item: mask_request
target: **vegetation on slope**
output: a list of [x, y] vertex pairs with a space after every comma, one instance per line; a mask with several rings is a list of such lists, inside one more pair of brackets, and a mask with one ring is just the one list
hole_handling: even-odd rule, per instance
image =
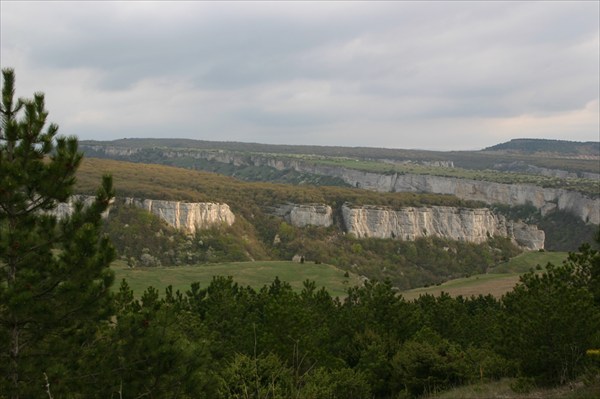
[[482, 151], [495, 151], [510, 152], [524, 154], [555, 154], [563, 156], [577, 156], [600, 157], [600, 142], [580, 142], [561, 140], [537, 139], [512, 139], [512, 140], [486, 148]]
[[[72, 216], [60, 221], [37, 209], [50, 210], [70, 195], [80, 159], [76, 139], [54, 139], [57, 127], [52, 125], [44, 132], [46, 115], [43, 96], [13, 103], [13, 71], [4, 69], [0, 133], [0, 373], [0, 398], [51, 397], [83, 398], [98, 397], [215, 398], [330, 399], [365, 398], [383, 399], [417, 397], [473, 382], [518, 376], [520, 391], [527, 384], [562, 385], [586, 373], [591, 380], [600, 378], [595, 356], [600, 353], [600, 254], [585, 245], [561, 266], [548, 265], [545, 273], [526, 273], [517, 287], [499, 300], [489, 297], [460, 298], [424, 296], [410, 302], [395, 294], [391, 284], [371, 282], [349, 289], [343, 302], [307, 280], [299, 293], [278, 279], [258, 290], [237, 285], [231, 278], [217, 277], [205, 288], [194, 282], [184, 293], [168, 287], [162, 297], [156, 289], [149, 286], [138, 300], [124, 281], [115, 295], [110, 290], [114, 278], [108, 266], [114, 255], [109, 242], [100, 232], [101, 216], [112, 196], [109, 177], [105, 178], [93, 205], [85, 210], [80, 203]], [[22, 118], [17, 118], [23, 105], [26, 111]]]
[[[156, 165], [146, 165], [106, 160], [86, 159], [79, 172], [79, 190], [87, 192], [89, 184], [101, 170], [114, 175], [118, 195], [157, 199], [220, 202], [228, 203], [236, 216], [236, 223], [230, 227], [218, 227], [198, 232], [193, 236], [187, 236], [173, 230], [153, 216], [132, 208], [116, 207], [108, 218], [107, 231], [117, 247], [120, 257], [133, 265], [151, 266], [256, 260], [289, 260], [296, 254], [304, 255], [308, 261], [329, 263], [348, 271], [381, 280], [388, 278], [401, 289], [439, 283], [448, 279], [483, 272], [520, 251], [506, 239], [494, 238], [483, 244], [474, 244], [436, 238], [428, 238], [410, 242], [388, 239], [356, 239], [343, 233], [339, 208], [346, 200], [358, 204], [374, 204], [394, 207], [438, 205], [457, 206], [478, 206], [478, 203], [463, 201], [451, 196], [431, 195], [408, 193], [378, 193], [356, 189], [332, 187], [299, 187], [266, 183], [246, 183], [219, 175]], [[335, 225], [328, 229], [313, 227], [298, 228], [269, 213], [268, 207], [288, 202], [301, 203], [327, 203], [338, 211], [334, 216]]]
[[[315, 156], [331, 158], [348, 158], [366, 160], [405, 162], [406, 161], [420, 162], [425, 161], [452, 161], [456, 167], [468, 169], [493, 169], [495, 164], [502, 163], [524, 162], [541, 167], [564, 170], [572, 172], [583, 172], [600, 173], [600, 166], [597, 161], [592, 159], [570, 158], [552, 156], [548, 154], [538, 155], [503, 153], [495, 151], [453, 151], [447, 152], [419, 150], [361, 147], [274, 145], [251, 143], [206, 141], [183, 139], [124, 139], [111, 141], [82, 141], [82, 146], [86, 152], [92, 147], [113, 146], [126, 148], [163, 149], [188, 149], [219, 150], [232, 152], [245, 153], [290, 155]], [[91, 156], [98, 156], [99, 153], [90, 153]]]
[[522, 220], [526, 223], [536, 225], [545, 232], [545, 249], [551, 251], [571, 251], [577, 249], [583, 242], [594, 242], [594, 236], [598, 227], [592, 224], [587, 224], [578, 218], [574, 217], [568, 212], [556, 210], [544, 216], [541, 215], [541, 212], [532, 205], [509, 206], [496, 204], [492, 207], [493, 211], [499, 214], [503, 214], [507, 219], [514, 220]]
[[[511, 380], [509, 391], [523, 393], [540, 387], [564, 384], [584, 376], [596, 386], [600, 377], [598, 365], [585, 351], [600, 346], [597, 327], [600, 323], [599, 254], [584, 247], [580, 254], [573, 254], [563, 266], [550, 266], [542, 274], [526, 273], [515, 289], [500, 299], [489, 296], [459, 297], [424, 295], [410, 302], [397, 295], [389, 283], [372, 283], [349, 289], [346, 298], [338, 301], [308, 281], [299, 293], [279, 279], [259, 290], [236, 284], [232, 279], [216, 278], [205, 288], [194, 283], [186, 292], [166, 291], [162, 297], [155, 289], [147, 289], [140, 300], [135, 298], [127, 285], [122, 285], [118, 295], [117, 325], [101, 330], [105, 340], [99, 341], [105, 355], [94, 365], [103, 371], [103, 393], [117, 392], [120, 386], [135, 394], [149, 388], [137, 385], [140, 378], [158, 381], [150, 389], [156, 397], [172, 391], [176, 386], [191, 397], [234, 398], [249, 392], [276, 398], [336, 398], [369, 397], [377, 399], [414, 398], [424, 395], [437, 396], [445, 390], [468, 384]], [[116, 376], [102, 366], [118, 355], [122, 371]]]

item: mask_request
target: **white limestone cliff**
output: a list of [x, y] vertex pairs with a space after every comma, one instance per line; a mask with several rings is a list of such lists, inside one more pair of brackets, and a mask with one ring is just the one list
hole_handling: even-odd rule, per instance
[[159, 217], [168, 224], [178, 229], [190, 233], [216, 225], [223, 224], [230, 226], [234, 223], [235, 217], [227, 204], [209, 203], [193, 203], [174, 201], [169, 201], [145, 199], [125, 198], [125, 204], [134, 206], [145, 210]]
[[538, 250], [544, 247], [544, 232], [521, 222], [507, 221], [503, 216], [494, 214], [491, 210], [484, 208], [473, 209], [438, 206], [414, 208], [408, 207], [395, 210], [390, 208], [370, 206], [353, 207], [346, 204], [342, 207], [342, 213], [345, 226], [348, 232], [353, 234], [358, 238], [374, 237], [379, 238], [395, 238], [405, 240], [414, 240], [421, 237], [434, 236], [455, 240], [477, 243], [481, 243], [494, 236], [510, 237], [519, 245], [531, 250]]
[[[75, 203], [79, 201], [83, 202], [83, 206], [87, 207], [93, 204], [95, 197], [91, 196], [79, 195], [74, 195], [70, 197], [69, 202], [62, 202], [57, 204], [56, 208], [47, 212], [49, 214], [55, 216], [59, 220], [63, 219], [73, 214], [75, 210]], [[103, 213], [102, 217], [106, 218], [109, 213], [109, 209]]]
[[555, 209], [572, 213], [586, 223], [600, 224], [600, 198], [591, 198], [579, 192], [561, 189], [541, 187], [529, 184], [507, 184], [476, 180], [429, 175], [392, 173], [388, 174], [375, 173], [335, 166], [328, 166], [298, 159], [282, 159], [254, 154], [243, 156], [225, 152], [208, 152], [194, 153], [196, 157], [237, 165], [266, 165], [279, 170], [292, 169], [299, 172], [336, 177], [355, 187], [382, 192], [418, 192], [454, 195], [462, 199], [480, 201], [490, 204], [521, 205], [531, 204], [542, 211], [543, 216]]
[[562, 189], [546, 188], [524, 184], [506, 184], [466, 179], [426, 175], [406, 174], [380, 174], [348, 169], [339, 169], [334, 175], [357, 187], [383, 192], [422, 192], [440, 194], [450, 194], [462, 199], [480, 201], [490, 204], [522, 205], [531, 204], [546, 214], [556, 209], [572, 213], [587, 223], [600, 224], [600, 198], [590, 198], [581, 193]]
[[[523, 205], [530, 203], [545, 215], [556, 209], [572, 213], [586, 223], [600, 224], [600, 198], [591, 198], [579, 192], [561, 189], [547, 188], [526, 184], [507, 184], [440, 176], [396, 173], [384, 174], [363, 171], [337, 166], [329, 166], [311, 162], [307, 160], [288, 158], [277, 158], [272, 156], [257, 154], [240, 154], [227, 151], [201, 150], [164, 150], [163, 157], [190, 157], [237, 165], [269, 166], [279, 170], [292, 169], [299, 172], [336, 177], [355, 187], [383, 192], [417, 192], [455, 195], [460, 199], [482, 201], [488, 204]], [[134, 149], [106, 146], [89, 146], [93, 150], [103, 152], [108, 155], [129, 156], [140, 149]], [[597, 178], [596, 173], [584, 177]]]
[[[195, 203], [185, 202], [130, 198], [117, 198], [113, 206], [128, 205], [134, 206], [145, 210], [157, 216], [174, 228], [190, 233], [194, 233], [197, 229], [205, 229], [217, 225], [224, 224], [231, 226], [235, 220], [235, 216], [231, 211], [227, 204], [207, 203]], [[94, 201], [94, 196], [72, 196], [69, 202], [61, 203], [50, 213], [59, 219], [64, 218], [70, 215], [74, 212], [74, 202], [83, 200], [84, 206], [89, 205]], [[109, 215], [108, 210], [105, 216]]]
[[309, 225], [323, 227], [330, 227], [333, 223], [333, 214], [332, 209], [329, 205], [323, 204], [287, 204], [278, 206], [274, 209], [274, 213], [279, 216], [282, 217], [291, 224], [297, 227], [304, 227]]

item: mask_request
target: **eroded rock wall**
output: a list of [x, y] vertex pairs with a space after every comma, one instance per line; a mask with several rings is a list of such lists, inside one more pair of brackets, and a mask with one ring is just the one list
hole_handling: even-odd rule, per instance
[[[207, 203], [193, 203], [174, 201], [167, 201], [147, 199], [127, 198], [118, 198], [112, 206], [131, 205], [143, 209], [159, 217], [168, 224], [173, 227], [189, 233], [194, 233], [196, 230], [208, 228], [212, 226], [223, 224], [230, 226], [234, 223], [235, 217], [227, 204]], [[94, 201], [94, 197], [88, 196], [73, 196], [69, 202], [59, 204], [51, 213], [59, 219], [64, 218], [70, 215], [74, 212], [74, 203], [77, 201], [83, 201], [85, 206], [90, 204]], [[105, 216], [108, 216], [109, 209]]]
[[416, 208], [408, 207], [397, 210], [383, 207], [364, 206], [354, 207], [346, 204], [342, 208], [342, 213], [345, 226], [348, 232], [359, 238], [373, 237], [380, 238], [395, 238], [405, 240], [414, 240], [421, 237], [434, 236], [455, 240], [477, 243], [485, 242], [489, 237], [498, 236], [509, 237], [519, 245], [532, 251], [544, 248], [544, 232], [520, 222], [507, 221], [503, 216], [494, 214], [491, 210], [484, 208], [473, 209], [437, 206]]
[[285, 204], [277, 207], [274, 211], [275, 214], [283, 218], [291, 224], [298, 227], [304, 227], [309, 225], [323, 227], [330, 227], [333, 223], [333, 214], [332, 209], [329, 205], [323, 204]]
[[198, 229], [204, 229], [215, 225], [224, 224], [230, 226], [235, 222], [235, 217], [227, 204], [207, 203], [194, 203], [145, 199], [125, 198], [125, 205], [132, 205], [145, 210], [159, 217], [168, 224], [176, 228], [193, 234]]
[[[277, 158], [269, 155], [235, 153], [227, 151], [207, 151], [165, 150], [162, 154], [167, 157], [192, 157], [237, 165], [269, 166], [279, 170], [291, 169], [301, 172], [340, 178], [351, 186], [382, 192], [418, 192], [454, 195], [462, 199], [481, 201], [488, 204], [523, 205], [530, 203], [545, 214], [556, 209], [572, 213], [586, 223], [600, 224], [600, 198], [590, 198], [576, 191], [548, 188], [524, 184], [507, 184], [439, 176], [411, 174], [384, 174], [368, 172], [336, 166], [328, 166], [301, 159], [285, 158]], [[106, 146], [90, 146], [93, 150], [102, 151], [109, 156], [130, 156], [138, 150], [134, 149]]]
[[490, 204], [523, 205], [530, 203], [545, 214], [556, 209], [572, 213], [587, 223], [600, 224], [600, 198], [590, 198], [578, 192], [560, 189], [546, 188], [523, 184], [506, 184], [474, 180], [425, 175], [405, 174], [380, 174], [347, 169], [337, 171], [339, 176], [345, 181], [357, 187], [383, 192], [387, 191], [396, 192], [421, 192], [454, 195], [462, 199], [480, 201]]

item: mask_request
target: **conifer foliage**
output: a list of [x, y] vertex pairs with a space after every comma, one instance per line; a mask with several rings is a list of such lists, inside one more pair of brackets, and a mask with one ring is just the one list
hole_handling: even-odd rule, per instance
[[82, 158], [76, 137], [57, 137], [58, 125], [50, 124], [46, 127], [47, 113], [43, 93], [35, 93], [32, 99], [15, 99], [15, 75], [13, 69], [3, 69], [0, 136], [0, 377], [0, 392], [10, 398], [43, 397], [76, 390], [72, 386], [85, 383], [85, 376], [78, 375], [78, 359], [80, 352], [91, 345], [98, 322], [111, 314], [109, 287], [114, 279], [108, 267], [114, 256], [114, 252], [107, 239], [100, 237], [101, 215], [107, 208], [113, 196], [111, 177], [105, 176], [98, 191], [95, 202], [85, 210], [82, 203], [75, 203], [72, 215], [58, 219], [50, 212], [71, 196], [75, 180], [75, 173]]

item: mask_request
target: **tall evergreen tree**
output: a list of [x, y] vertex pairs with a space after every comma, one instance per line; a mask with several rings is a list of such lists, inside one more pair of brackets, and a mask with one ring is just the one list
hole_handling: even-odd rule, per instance
[[40, 397], [52, 394], [60, 396], [67, 392], [77, 392], [77, 386], [85, 383], [85, 376], [79, 375], [78, 354], [93, 342], [97, 321], [110, 317], [110, 298], [109, 287], [114, 278], [108, 266], [115, 255], [107, 239], [100, 236], [101, 215], [107, 208], [113, 196], [111, 177], [105, 177], [93, 203], [85, 208], [81, 202], [74, 202], [74, 212], [57, 220], [52, 212], [59, 202], [69, 201], [75, 182], [75, 174], [82, 158], [76, 137], [56, 137], [58, 126], [54, 124], [46, 125], [47, 113], [43, 93], [35, 93], [32, 99], [15, 99], [15, 77], [13, 69], [3, 69], [0, 136], [0, 376], [0, 392], [11, 398]]

